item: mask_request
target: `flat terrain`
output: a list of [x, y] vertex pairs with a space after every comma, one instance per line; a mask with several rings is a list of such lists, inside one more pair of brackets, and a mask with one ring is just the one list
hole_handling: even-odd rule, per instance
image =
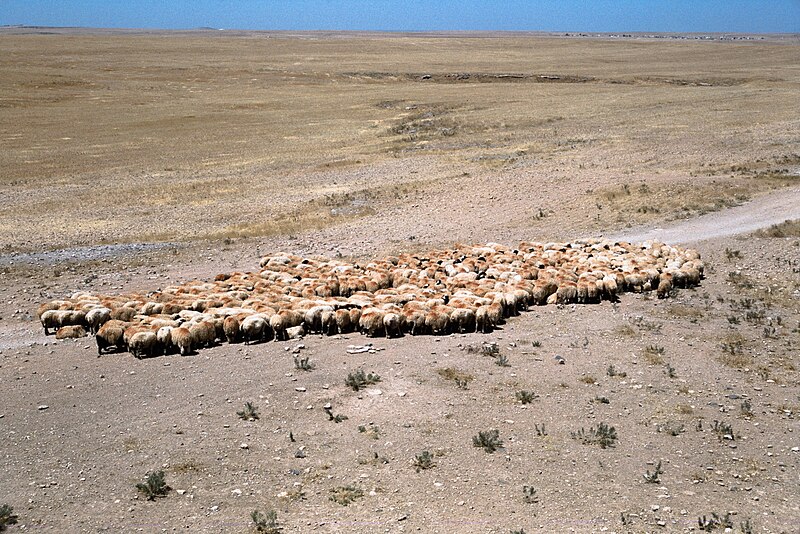
[[[800, 380], [800, 241], [796, 229], [753, 236], [752, 231], [786, 219], [799, 219], [800, 141], [798, 39], [794, 36], [749, 41], [524, 35], [423, 35], [0, 30], [0, 474], [0, 504], [11, 504], [25, 529], [60, 532], [252, 531], [250, 511], [274, 509], [285, 532], [647, 532], [699, 530], [698, 518], [728, 514], [735, 531], [795, 532], [800, 520]], [[647, 294], [625, 294], [616, 304], [534, 308], [492, 334], [369, 340], [358, 335], [255, 345], [222, 345], [193, 356], [136, 360], [127, 353], [98, 358], [91, 338], [57, 342], [44, 336], [33, 315], [38, 303], [80, 291], [153, 290], [175, 282], [257, 267], [259, 257], [276, 250], [362, 259], [465, 242], [565, 241], [590, 236], [647, 237], [651, 231], [697, 248], [708, 265], [702, 286], [660, 301]], [[146, 502], [134, 485], [154, 469], [164, 469], [173, 491], [163, 500]], [[570, 434], [602, 422], [615, 426], [619, 440], [609, 449], [583, 444]], [[346, 374], [360, 368], [380, 374], [383, 381], [359, 393], [344, 386]], [[473, 435], [497, 428], [505, 446], [491, 455], [471, 445]], [[365, 493], [347, 507], [330, 500], [332, 490], [351, 484]], [[511, 367], [464, 349], [495, 341]], [[261, 419], [247, 423], [235, 415], [248, 400], [260, 407]], [[451, 368], [473, 377], [463, 390], [437, 371]], [[417, 471], [411, 463], [425, 449], [434, 455], [435, 468]], [[292, 349], [314, 362], [314, 371], [295, 370]], [[352, 355], [345, 349], [368, 341], [384, 351]], [[328, 402], [349, 419], [335, 424], [321, 408]], [[660, 460], [664, 472], [657, 484], [644, 481]], [[514, 397], [522, 389], [539, 395], [525, 406]], [[536, 502], [524, 502], [524, 486], [536, 488]]]

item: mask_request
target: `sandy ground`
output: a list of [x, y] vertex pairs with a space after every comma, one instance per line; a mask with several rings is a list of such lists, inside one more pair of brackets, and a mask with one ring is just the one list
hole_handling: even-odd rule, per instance
[[[780, 104], [797, 98], [791, 44], [681, 43], [564, 40], [435, 38], [369, 36], [372, 49], [397, 55], [367, 54], [361, 39], [296, 36], [273, 44], [257, 34], [215, 41], [191, 33], [187, 36], [67, 36], [14, 36], [0, 64], [8, 90], [0, 104], [2, 122], [26, 131], [21, 140], [4, 129], [4, 199], [0, 235], [0, 503], [12, 504], [20, 522], [10, 532], [253, 532], [252, 510], [275, 510], [284, 532], [644, 532], [698, 532], [698, 519], [728, 516], [734, 532], [797, 532], [800, 516], [800, 382], [797, 375], [800, 320], [800, 240], [755, 237], [750, 231], [797, 215], [797, 119]], [[468, 242], [574, 239], [602, 234], [692, 243], [708, 264], [702, 286], [660, 301], [648, 294], [626, 294], [615, 304], [534, 307], [492, 334], [369, 339], [356, 335], [251, 345], [223, 344], [190, 357], [170, 356], [138, 360], [126, 353], [98, 357], [91, 338], [59, 342], [44, 336], [32, 313], [40, 302], [82, 291], [146, 291], [223, 272], [255, 269], [261, 256], [277, 250], [365, 259], [391, 253]], [[433, 90], [405, 73], [464, 73], [545, 72], [594, 77], [591, 83], [441, 82]], [[217, 70], [227, 54], [243, 78], [264, 67], [261, 51], [274, 51], [269, 79], [238, 86]], [[149, 503], [134, 488], [148, 471], [163, 469], [172, 492]], [[571, 435], [604, 422], [615, 427], [619, 440], [608, 449], [582, 443]], [[448, 134], [410, 134], [407, 106], [422, 106]], [[344, 386], [346, 374], [359, 368], [377, 373], [383, 380], [358, 393]], [[504, 446], [492, 455], [472, 445], [473, 435], [497, 428]], [[464, 349], [495, 341], [511, 366]], [[69, 84], [49, 62], [54, 49], [72, 57]], [[332, 492], [347, 485], [364, 493], [347, 507], [331, 500]], [[437, 372], [450, 368], [473, 377], [463, 390]], [[327, 98], [344, 106], [329, 117], [309, 110]], [[184, 117], [221, 102], [230, 107], [196, 122]], [[132, 77], [124, 84], [92, 87], [126, 68]], [[412, 461], [427, 449], [436, 466], [417, 472]], [[134, 114], [122, 113], [144, 86], [152, 89]], [[246, 401], [258, 405], [257, 422], [236, 417]], [[121, 131], [103, 144], [99, 116]], [[372, 342], [375, 353], [349, 354], [348, 346]], [[309, 356], [313, 371], [296, 370], [293, 356]], [[97, 95], [110, 99], [105, 109], [83, 105]], [[347, 419], [336, 424], [322, 409], [326, 403]], [[467, 66], [455, 62], [467, 45], [475, 47]], [[645, 482], [659, 461], [663, 470], [658, 483]], [[524, 406], [515, 397], [523, 389], [537, 396]], [[526, 503], [524, 487], [535, 487], [535, 498]], [[198, 51], [206, 51], [209, 64], [198, 66]], [[363, 123], [378, 120], [380, 136]], [[227, 127], [224, 140], [207, 134]], [[443, 114], [437, 104], [462, 106]], [[170, 121], [149, 122], [165, 112]], [[406, 133], [386, 137], [389, 127]]]

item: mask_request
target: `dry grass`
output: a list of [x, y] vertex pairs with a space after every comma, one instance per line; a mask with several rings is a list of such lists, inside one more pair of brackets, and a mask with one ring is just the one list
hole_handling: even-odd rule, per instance
[[756, 237], [775, 238], [800, 237], [800, 219], [793, 219], [791, 220], [787, 220], [782, 223], [770, 226], [771, 227], [753, 233]]
[[471, 381], [474, 380], [474, 376], [470, 374], [455, 368], [447, 368], [437, 369], [437, 373], [446, 380], [453, 381], [459, 384], [467, 384]]
[[724, 365], [733, 368], [739, 369], [752, 366], [754, 359], [748, 354], [747, 347], [747, 339], [741, 334], [737, 332], [727, 334], [721, 338], [720, 343], [721, 354], [717, 356], [717, 360]]
[[660, 346], [654, 345], [649, 345], [644, 348], [643, 354], [644, 358], [650, 365], [662, 365], [665, 361], [663, 357], [665, 352], [665, 348]]
[[[765, 155], [748, 141], [756, 134], [772, 152], [790, 157], [786, 116], [794, 101], [794, 49], [790, 46], [752, 47], [743, 55], [737, 45], [711, 47], [703, 43], [642, 43], [516, 36], [476, 39], [465, 36], [348, 35], [307, 38], [265, 33], [129, 34], [16, 35], [1, 33], [4, 53], [0, 61], [0, 123], [7, 125], [0, 140], [2, 182], [10, 200], [1, 209], [0, 244], [21, 247], [27, 241], [56, 247], [77, 242], [171, 240], [297, 233], [364, 216], [403, 199], [387, 194], [366, 205], [344, 204], [345, 213], [331, 213], [324, 201], [329, 194], [343, 200], [345, 195], [413, 180], [408, 165], [371, 172], [368, 180], [344, 173], [405, 158], [430, 157], [443, 165], [425, 170], [426, 181], [472, 170], [491, 172], [534, 161], [560, 180], [565, 168], [595, 176], [602, 170], [610, 221], [683, 215], [734, 203], [773, 182], [792, 183], [781, 168], [753, 164]], [[704, 173], [703, 183], [647, 184], [647, 192], [633, 181], [631, 198], [614, 196], [611, 178], [631, 174], [631, 165], [643, 173]], [[709, 100], [733, 107], [737, 113], [720, 113]], [[749, 172], [729, 170], [732, 158]]]

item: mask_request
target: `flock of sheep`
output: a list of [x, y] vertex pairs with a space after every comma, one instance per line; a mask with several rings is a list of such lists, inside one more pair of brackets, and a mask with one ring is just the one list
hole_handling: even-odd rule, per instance
[[521, 243], [516, 249], [492, 242], [483, 246], [456, 245], [451, 249], [420, 254], [403, 254], [364, 264], [351, 264], [322, 257], [303, 258], [292, 254], [278, 254], [262, 258], [259, 272], [220, 274], [211, 282], [194, 281], [150, 293], [109, 296], [78, 292], [69, 299], [49, 302], [39, 306], [38, 314], [46, 334], [55, 328], [57, 338], [79, 337], [94, 333], [99, 354], [110, 350], [131, 352], [137, 358], [178, 352], [184, 356], [222, 340], [246, 343], [293, 338], [309, 333], [328, 335], [358, 331], [368, 336], [441, 335], [456, 332], [490, 332], [508, 318], [536, 305], [615, 301], [620, 292], [656, 291], [659, 298], [667, 298], [673, 289], [694, 286], [701, 282], [704, 266], [697, 251], [653, 242], [635, 244], [597, 240], [583, 240], [573, 243]]

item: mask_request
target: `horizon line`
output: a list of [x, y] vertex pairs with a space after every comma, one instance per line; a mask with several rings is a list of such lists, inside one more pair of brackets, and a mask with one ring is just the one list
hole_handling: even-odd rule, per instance
[[800, 35], [800, 32], [753, 32], [731, 31], [671, 31], [649, 30], [605, 30], [601, 31], [591, 30], [563, 29], [558, 30], [538, 29], [413, 29], [406, 30], [402, 29], [292, 29], [264, 28], [260, 29], [246, 28], [217, 28], [209, 26], [201, 26], [178, 28], [157, 27], [97, 26], [62, 26], [27, 24], [2, 24], [0, 29], [16, 28], [21, 29], [53, 29], [146, 31], [173, 31], [177, 32], [188, 31], [211, 31], [218, 32], [222, 31], [259, 32], [299, 32], [356, 33], [365, 33], [369, 32], [406, 34], [413, 33], [553, 33], [562, 34], [566, 33], [603, 35], [634, 34], [639, 35], [643, 34], [704, 35], [710, 34], [719, 35]]

